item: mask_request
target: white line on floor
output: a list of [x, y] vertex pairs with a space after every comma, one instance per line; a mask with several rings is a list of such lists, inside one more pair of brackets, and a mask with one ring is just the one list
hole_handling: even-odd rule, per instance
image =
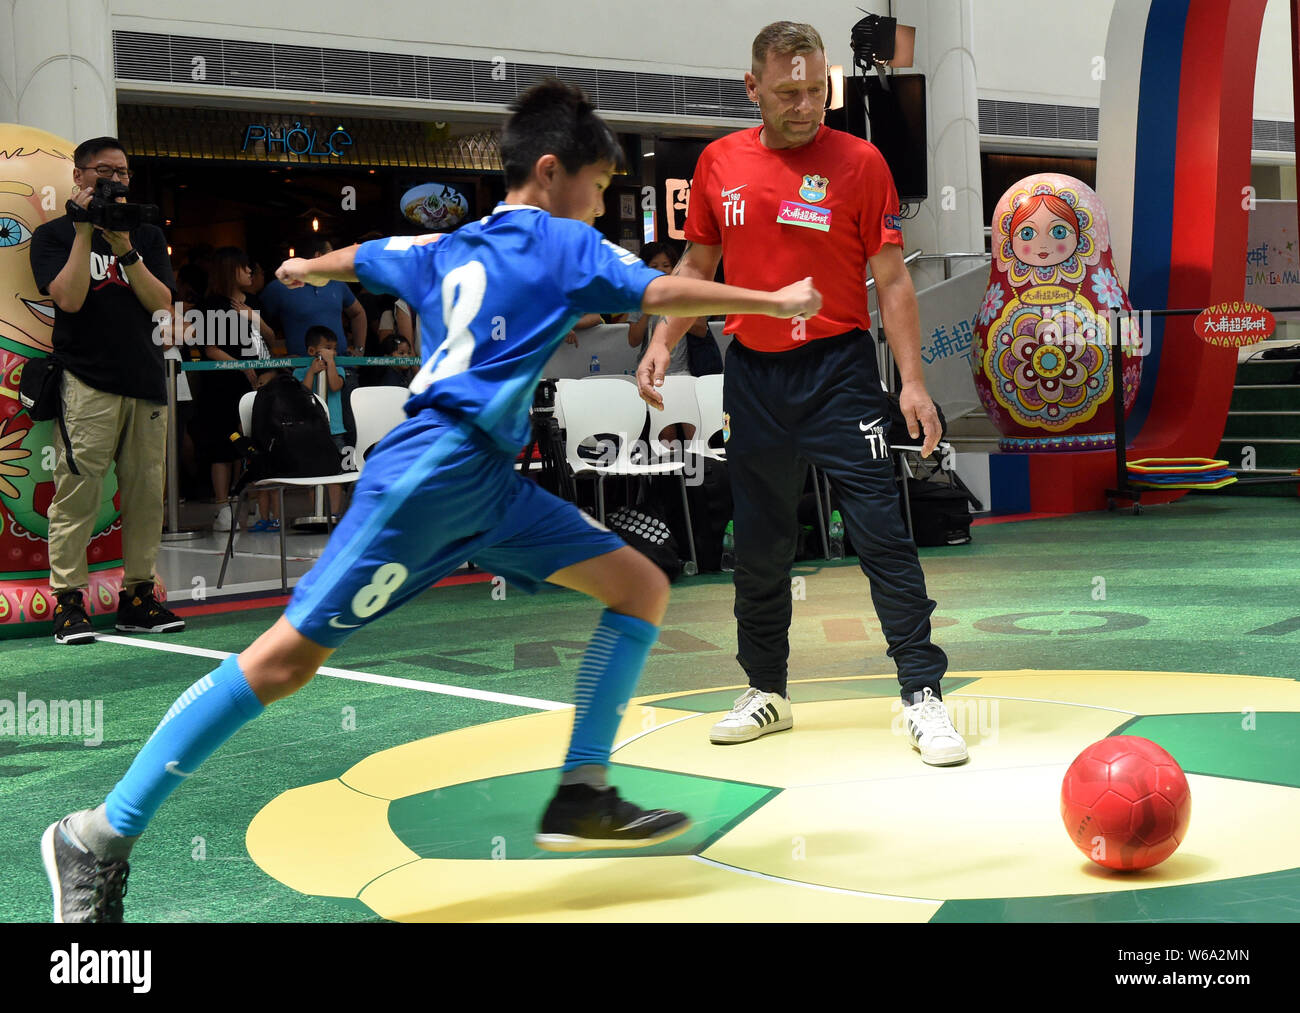
[[[200, 554], [225, 555], [225, 549], [210, 549], [191, 547], [172, 546], [167, 546], [167, 551], [174, 552], [182, 552]], [[279, 560], [279, 553], [264, 553], [252, 552], [242, 548], [236, 542], [236, 558], [243, 557], [272, 559]], [[286, 562], [316, 561], [320, 557], [316, 556], [303, 557], [292, 555], [286, 555]]]
[[965, 693], [961, 690], [954, 690], [945, 696], [944, 700], [972, 699], [1009, 700], [1009, 701], [1028, 702], [1105, 710], [1137, 717], [1140, 712], [1105, 706], [1099, 704], [1060, 700], [1016, 697], [1002, 695], [984, 694], [971, 694]]
[[[679, 722], [702, 716], [702, 713], [685, 715], [642, 731], [612, 746], [611, 754], [645, 736]], [[640, 705], [647, 708], [653, 705]]]
[[[486, 701], [542, 710], [561, 710], [573, 708], [571, 704], [402, 678], [326, 666], [319, 669], [318, 674], [342, 679]], [[100, 641], [194, 656], [222, 660], [234, 653], [171, 643], [151, 642], [140, 638], [101, 634], [96, 638]]]
[[937, 908], [942, 905], [943, 901], [895, 895], [889, 895], [832, 887], [774, 876], [732, 866], [696, 855], [689, 855], [690, 859], [727, 871], [772, 882], [819, 891], [858, 897], [927, 905]]

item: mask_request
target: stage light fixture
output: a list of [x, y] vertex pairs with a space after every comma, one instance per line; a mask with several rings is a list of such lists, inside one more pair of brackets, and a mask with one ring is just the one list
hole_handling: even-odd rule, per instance
[[851, 46], [854, 56], [854, 64], [862, 74], [887, 66], [896, 68], [913, 66], [915, 44], [915, 28], [910, 26], [899, 26], [896, 18], [867, 14], [851, 29]]

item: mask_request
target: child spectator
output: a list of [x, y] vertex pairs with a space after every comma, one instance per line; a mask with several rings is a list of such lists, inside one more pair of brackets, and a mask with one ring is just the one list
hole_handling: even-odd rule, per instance
[[[405, 387], [409, 386], [416, 372], [416, 368], [412, 366], [405, 366], [393, 365], [385, 368], [381, 384]], [[394, 334], [384, 340], [382, 354], [389, 357], [399, 358], [412, 356], [412, 350], [406, 339]]]
[[[247, 529], [251, 532], [279, 532], [281, 525], [281, 520], [278, 514], [277, 495], [270, 490], [259, 489], [257, 492], [258, 520]], [[287, 371], [279, 369], [265, 369], [257, 371], [255, 387], [259, 390], [272, 379]]]
[[[333, 331], [321, 324], [309, 327], [304, 337], [307, 353], [315, 359], [310, 366], [300, 367], [294, 371], [294, 376], [314, 395], [317, 391], [317, 376], [324, 371], [326, 378], [326, 403], [329, 416], [331, 434], [341, 456], [346, 446], [347, 430], [343, 412], [342, 395], [345, 373], [335, 362], [338, 340]], [[335, 524], [340, 513], [342, 494], [341, 486], [329, 485], [330, 510]]]

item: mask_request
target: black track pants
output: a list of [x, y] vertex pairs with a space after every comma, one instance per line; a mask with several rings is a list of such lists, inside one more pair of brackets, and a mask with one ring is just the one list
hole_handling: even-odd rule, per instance
[[948, 658], [930, 639], [934, 603], [927, 595], [915, 544], [907, 534], [888, 446], [889, 410], [879, 379], [873, 340], [868, 332], [857, 331], [816, 341], [788, 353], [755, 353], [734, 340], [728, 348], [724, 384], [724, 407], [729, 416], [728, 469], [734, 497], [735, 581], [739, 660], [754, 688], [785, 694], [791, 613], [791, 569], [797, 544], [797, 508], [810, 462], [829, 477], [847, 530], [869, 582], [872, 600], [898, 671], [904, 699], [928, 686], [937, 696]]

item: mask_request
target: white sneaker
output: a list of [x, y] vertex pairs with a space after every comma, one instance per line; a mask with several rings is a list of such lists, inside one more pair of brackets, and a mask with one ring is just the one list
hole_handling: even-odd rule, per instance
[[[231, 530], [232, 520], [232, 512], [229, 505], [225, 505], [220, 509], [213, 522], [213, 530], [227, 532]], [[234, 521], [236, 528], [238, 530], [238, 522]]]
[[946, 708], [941, 700], [933, 696], [933, 691], [926, 687], [920, 703], [903, 707], [903, 713], [911, 745], [920, 752], [923, 762], [931, 765], [942, 766], [959, 764], [968, 760], [968, 751], [964, 739], [956, 731]]
[[735, 703], [729, 714], [711, 728], [710, 741], [715, 744], [730, 744], [750, 741], [768, 733], [792, 728], [793, 722], [791, 700], [776, 693], [767, 693], [751, 687]]

